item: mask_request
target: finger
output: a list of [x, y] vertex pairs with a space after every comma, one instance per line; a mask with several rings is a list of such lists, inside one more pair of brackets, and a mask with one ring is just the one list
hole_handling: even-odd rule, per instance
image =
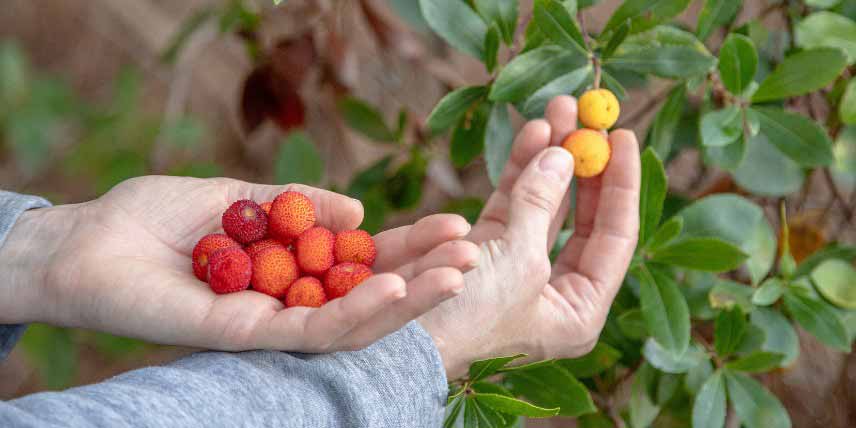
[[577, 273], [590, 281], [600, 299], [611, 299], [617, 291], [629, 265], [636, 245], [639, 223], [638, 214], [641, 174], [641, 170], [638, 144], [634, 134], [626, 130], [618, 130], [609, 134], [613, 149], [613, 154], [607, 169], [602, 178], [600, 197], [598, 203], [597, 215], [594, 217], [592, 230], [581, 252], [576, 266], [572, 270], [567, 264], [569, 260], [560, 253], [556, 271], [558, 275]]
[[395, 303], [382, 313], [379, 313], [341, 339], [347, 349], [359, 349], [396, 330], [434, 308], [442, 302], [459, 294], [463, 290], [464, 284], [463, 275], [456, 269], [446, 267], [431, 269], [426, 271], [407, 284], [407, 297]]
[[462, 238], [470, 232], [470, 225], [463, 217], [453, 214], [435, 214], [420, 219], [415, 224], [401, 227], [382, 232], [374, 236], [375, 245], [378, 253], [373, 267], [374, 271], [383, 272], [392, 271], [418, 257], [423, 255], [435, 247], [445, 242]]
[[341, 337], [379, 312], [388, 309], [392, 304], [406, 297], [406, 285], [402, 278], [393, 274], [379, 274], [371, 277], [352, 290], [348, 295], [328, 302], [319, 308], [293, 307], [280, 311], [267, 322], [262, 324], [259, 328], [257, 341], [262, 349], [294, 350], [304, 352], [325, 352], [333, 350]]
[[561, 257], [569, 268], [575, 269], [578, 264], [579, 258], [591, 233], [594, 226], [594, 221], [597, 211], [601, 188], [602, 176], [587, 178], [578, 178], [577, 183], [574, 224], [573, 234], [566, 244]]
[[[510, 193], [522, 171], [536, 155], [550, 145], [550, 127], [546, 120], [531, 120], [524, 125], [515, 139], [509, 159], [504, 167], [497, 188], [487, 201], [478, 221], [480, 226], [486, 223], [505, 225], [508, 220], [508, 212]], [[470, 238], [477, 242], [482, 240], [478, 235]]]
[[363, 219], [363, 207], [360, 201], [347, 196], [326, 190], [300, 184], [288, 184], [283, 186], [255, 184], [229, 179], [230, 189], [230, 202], [241, 199], [251, 199], [259, 203], [271, 201], [279, 194], [288, 191], [294, 191], [302, 193], [308, 197], [314, 203], [317, 223], [334, 231], [349, 230], [359, 227]]
[[[555, 146], [559, 146], [570, 133], [577, 129], [577, 102], [575, 98], [567, 95], [560, 95], [551, 100], [545, 111], [545, 116], [551, 128], [551, 145]], [[568, 216], [570, 205], [571, 192], [567, 191], [553, 220], [548, 237], [548, 250], [552, 248], [559, 232]]]
[[425, 255], [412, 263], [408, 263], [398, 268], [395, 272], [407, 281], [430, 269], [442, 267], [449, 267], [457, 269], [463, 272], [469, 271], [477, 265], [479, 254], [479, 249], [477, 245], [471, 242], [463, 240], [456, 240], [443, 243], [431, 250]]
[[530, 248], [545, 249], [548, 241], [548, 234], [552, 221], [569, 186], [573, 171], [573, 158], [567, 150], [557, 147], [550, 147], [535, 157], [521, 174], [511, 193], [509, 208], [509, 217], [508, 228], [505, 238], [513, 244], [526, 243]]
[[556, 146], [561, 145], [562, 141], [573, 131], [577, 129], [577, 103], [575, 98], [567, 95], [561, 95], [552, 99], [547, 106], [545, 110], [545, 117], [551, 128], [551, 145]]

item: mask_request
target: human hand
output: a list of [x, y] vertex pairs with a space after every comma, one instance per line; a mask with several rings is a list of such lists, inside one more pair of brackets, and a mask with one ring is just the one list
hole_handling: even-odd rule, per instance
[[461, 295], [444, 303], [420, 318], [420, 322], [433, 337], [441, 353], [450, 380], [463, 375], [472, 360], [526, 352], [533, 359], [581, 356], [589, 351], [596, 343], [612, 302], [628, 269], [637, 241], [640, 176], [639, 148], [634, 133], [618, 129], [608, 135], [613, 154], [603, 175], [587, 179], [578, 179], [574, 232], [551, 267], [549, 252], [569, 211], [570, 199], [568, 189], [573, 173], [573, 160], [568, 152], [556, 146], [577, 126], [576, 100], [567, 96], [560, 96], [550, 102], [545, 113], [546, 120], [531, 120], [519, 132], [497, 188], [491, 196], [467, 239], [481, 246], [478, 268], [465, 274], [466, 287]]
[[38, 322], [93, 329], [157, 342], [223, 350], [271, 349], [306, 352], [320, 352], [363, 348], [459, 292], [463, 286], [462, 272], [474, 266], [479, 251], [474, 244], [459, 240], [471, 229], [463, 218], [453, 215], [431, 215], [414, 224], [382, 232], [374, 237], [378, 253], [374, 268], [377, 273], [346, 296], [318, 308], [294, 307], [285, 310], [281, 301], [253, 290], [218, 296], [192, 274], [190, 256], [197, 239], [220, 229], [221, 214], [231, 201], [242, 199], [268, 201], [287, 189], [305, 193], [315, 203], [318, 223], [335, 231], [357, 228], [363, 219], [362, 205], [356, 200], [330, 192], [301, 185], [277, 186], [257, 185], [229, 179], [200, 179], [152, 176], [128, 180], [98, 199], [86, 203], [29, 211], [21, 216], [0, 251], [0, 271], [9, 280], [0, 289], [0, 323]]

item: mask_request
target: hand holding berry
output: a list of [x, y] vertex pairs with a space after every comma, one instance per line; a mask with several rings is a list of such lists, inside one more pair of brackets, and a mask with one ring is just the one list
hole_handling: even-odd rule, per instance
[[[0, 264], [10, 275], [5, 285], [11, 298], [0, 299], [0, 323], [45, 322], [58, 325], [89, 328], [158, 342], [225, 350], [270, 349], [315, 352], [360, 348], [393, 331], [460, 291], [463, 286], [462, 272], [474, 266], [478, 251], [474, 244], [458, 240], [470, 231], [465, 219], [452, 215], [431, 215], [413, 225], [382, 232], [373, 238], [377, 251], [373, 275], [344, 297], [329, 301], [319, 308], [299, 307], [285, 309], [282, 299], [251, 290], [220, 294], [211, 291], [226, 292], [246, 289], [255, 274], [252, 258], [260, 260], [258, 270], [274, 272], [274, 280], [258, 286], [274, 288], [282, 276], [294, 275], [283, 269], [290, 256], [281, 239], [295, 240], [311, 220], [301, 211], [288, 214], [297, 221], [276, 229], [279, 240], [261, 239], [268, 214], [264, 204], [288, 189], [304, 196], [317, 208], [311, 221], [334, 233], [357, 228], [363, 219], [360, 202], [338, 194], [301, 185], [279, 186], [256, 185], [229, 179], [199, 179], [151, 176], [127, 180], [100, 198], [90, 202], [25, 212], [16, 224], [0, 252]], [[318, 301], [317, 284], [305, 279], [292, 301]], [[217, 276], [210, 288], [199, 279]], [[270, 218], [283, 214], [273, 203]], [[325, 253], [333, 254], [335, 242], [331, 242]], [[231, 237], [220, 231], [223, 226]]]

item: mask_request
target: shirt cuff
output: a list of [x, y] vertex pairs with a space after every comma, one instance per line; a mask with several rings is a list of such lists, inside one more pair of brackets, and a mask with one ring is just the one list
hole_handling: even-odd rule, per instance
[[[2, 246], [15, 223], [21, 214], [30, 209], [49, 207], [51, 204], [46, 200], [42, 198], [33, 196], [22, 195], [10, 192], [0, 191], [0, 248]], [[25, 325], [0, 325], [0, 362], [5, 358], [20, 338], [26, 327]], [[5, 286], [0, 280], [0, 287]]]

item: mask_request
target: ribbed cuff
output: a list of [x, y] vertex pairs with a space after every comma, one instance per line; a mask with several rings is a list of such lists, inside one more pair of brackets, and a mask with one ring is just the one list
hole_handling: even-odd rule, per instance
[[[12, 228], [21, 214], [30, 209], [49, 207], [51, 204], [46, 200], [42, 198], [33, 196], [22, 195], [10, 192], [0, 191], [0, 246], [1, 248]], [[25, 331], [26, 325], [0, 325], [0, 361], [4, 360]], [[0, 287], [5, 285], [0, 281]], [[0, 278], [4, 277], [0, 272]]]

